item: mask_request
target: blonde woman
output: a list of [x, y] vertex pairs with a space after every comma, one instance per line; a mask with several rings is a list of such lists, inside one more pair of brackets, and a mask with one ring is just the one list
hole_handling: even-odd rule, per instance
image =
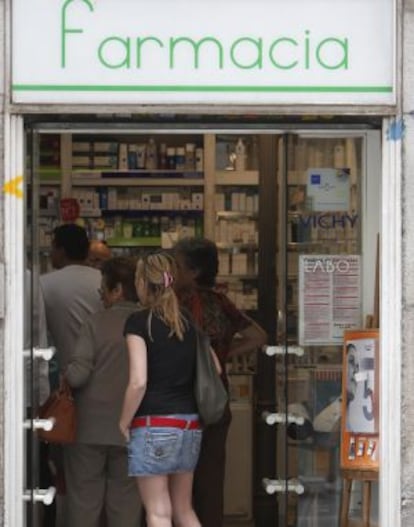
[[126, 338], [130, 365], [129, 382], [125, 393], [119, 428], [128, 442], [129, 460], [129, 475], [136, 477], [139, 491], [146, 513], [148, 527], [169, 527], [173, 525], [181, 527], [201, 527], [192, 507], [193, 472], [198, 459], [202, 435], [193, 389], [196, 354], [196, 335], [194, 327], [188, 318], [180, 309], [172, 286], [176, 271], [174, 261], [168, 254], [161, 252], [144, 257], [138, 261], [135, 278], [135, 283], [142, 308], [127, 319], [124, 331]]

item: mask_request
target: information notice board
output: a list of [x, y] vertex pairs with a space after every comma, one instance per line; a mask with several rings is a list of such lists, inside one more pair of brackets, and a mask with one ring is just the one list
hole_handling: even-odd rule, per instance
[[361, 260], [359, 255], [299, 255], [299, 344], [303, 346], [322, 345], [342, 345], [345, 330], [360, 328], [362, 320], [361, 299]]
[[342, 396], [341, 445], [341, 468], [359, 470], [378, 470], [379, 450], [379, 350], [379, 332], [376, 328], [367, 330], [346, 331], [344, 335], [343, 359]]

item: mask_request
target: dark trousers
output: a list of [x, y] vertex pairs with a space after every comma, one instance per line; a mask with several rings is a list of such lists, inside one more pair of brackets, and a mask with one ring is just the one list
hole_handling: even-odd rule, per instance
[[194, 506], [195, 510], [200, 522], [203, 527], [222, 527], [223, 523], [224, 509], [224, 485], [226, 453], [226, 442], [229, 428], [231, 421], [231, 413], [228, 405], [222, 418], [218, 423], [209, 426], [204, 429], [200, 455], [194, 475], [194, 484], [193, 488]]

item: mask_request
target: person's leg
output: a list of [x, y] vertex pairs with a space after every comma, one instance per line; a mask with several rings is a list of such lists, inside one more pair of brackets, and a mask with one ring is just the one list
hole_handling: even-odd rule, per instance
[[142, 507], [134, 478], [128, 476], [128, 464], [127, 451], [125, 447], [113, 446], [109, 446], [107, 452], [106, 483], [106, 488], [105, 505], [107, 521], [107, 527], [139, 527]]
[[156, 475], [152, 476], [141, 476], [136, 478], [139, 491], [143, 505], [146, 511], [146, 521], [148, 527], [172, 527], [172, 510], [169, 492], [167, 475]]
[[201, 525], [192, 506], [192, 497], [193, 475], [192, 471], [181, 473], [171, 474], [169, 477], [169, 488], [172, 507], [172, 514], [174, 523], [174, 527], [201, 527]]
[[224, 488], [225, 466], [225, 453], [226, 441], [231, 419], [230, 409], [228, 407], [223, 417], [219, 422], [204, 429], [203, 434], [200, 455], [194, 474], [193, 494], [195, 511], [200, 521], [202, 527], [222, 527], [223, 523], [224, 509]]
[[105, 478], [104, 473], [106, 461], [105, 447], [98, 445], [75, 444], [64, 446], [64, 463], [66, 483], [66, 521], [65, 525], [68, 527], [99, 527], [100, 514], [103, 506], [105, 489]]

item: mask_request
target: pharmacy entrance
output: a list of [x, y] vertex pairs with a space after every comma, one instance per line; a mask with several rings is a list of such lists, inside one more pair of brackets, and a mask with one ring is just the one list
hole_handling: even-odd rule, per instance
[[[400, 144], [402, 127], [396, 119], [398, 105], [397, 64], [398, 21], [396, 0], [325, 1], [287, 0], [230, 0], [216, 4], [199, 0], [125, 2], [128, 9], [121, 9], [117, 0], [14, 1], [7, 15], [9, 41], [5, 75], [5, 221], [6, 312], [5, 321], [5, 500], [7, 526], [40, 525], [51, 506], [63, 517], [64, 489], [62, 478], [44, 482], [36, 429], [52, 424], [38, 421], [39, 379], [48, 365], [53, 374], [51, 342], [43, 340], [39, 318], [39, 276], [50, 270], [50, 242], [54, 226], [73, 220], [84, 226], [91, 237], [106, 241], [113, 254], [136, 254], [159, 247], [169, 250], [182, 236], [204, 236], [216, 242], [219, 254], [219, 273], [216, 286], [268, 333], [268, 345], [228, 363], [233, 420], [228, 439], [224, 505], [227, 525], [332, 527], [338, 520], [342, 501], [343, 525], [348, 514], [379, 519], [382, 527], [393, 527], [399, 514], [400, 320]], [[383, 354], [379, 371], [379, 341], [382, 349], [397, 349], [397, 354]], [[23, 336], [21, 321], [25, 310], [27, 335]]]
[[[344, 332], [378, 326], [378, 237], [380, 232], [381, 154], [380, 131], [375, 123], [341, 126], [306, 125], [215, 125], [214, 129], [196, 125], [152, 126], [136, 122], [52, 123], [40, 123], [28, 118], [23, 136], [27, 157], [24, 180], [26, 230], [25, 259], [29, 274], [24, 293], [31, 307], [30, 341], [26, 344], [25, 369], [21, 372], [29, 416], [22, 452], [24, 487], [30, 490], [24, 512], [26, 525], [40, 526], [55, 508], [58, 526], [64, 505], [64, 490], [58, 477], [44, 486], [36, 427], [49, 424], [36, 422], [40, 400], [39, 381], [48, 363], [50, 375], [54, 367], [52, 351], [40, 338], [38, 275], [51, 271], [50, 247], [53, 228], [67, 221], [84, 225], [91, 239], [105, 240], [114, 255], [137, 255], [161, 247], [168, 250], [182, 237], [205, 236], [216, 243], [220, 257], [216, 287], [225, 292], [235, 305], [266, 329], [269, 344], [237, 358], [228, 364], [233, 419], [228, 437], [224, 502], [226, 526], [243, 525], [292, 527], [334, 525], [339, 521], [344, 462], [378, 467], [378, 365], [375, 353], [360, 358], [356, 351], [351, 363], [363, 377], [351, 376], [351, 383], [360, 411], [343, 430], [344, 412]], [[358, 481], [352, 488], [349, 513], [362, 516], [362, 484]], [[371, 519], [378, 518], [378, 483], [371, 484]]]

